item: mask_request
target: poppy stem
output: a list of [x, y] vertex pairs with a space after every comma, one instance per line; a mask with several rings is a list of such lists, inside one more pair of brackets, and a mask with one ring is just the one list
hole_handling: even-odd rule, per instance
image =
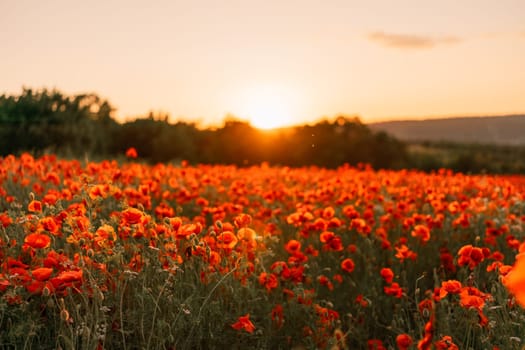
[[236, 264], [235, 267], [223, 276], [212, 289], [205, 299], [201, 306], [197, 315], [197, 322], [194, 322], [191, 329], [189, 333], [185, 344], [183, 348], [186, 348], [186, 344], [191, 338], [194, 329], [196, 324], [200, 319], [201, 314], [205, 306], [211, 297], [214, 292], [221, 283], [235, 271], [237, 270], [239, 259]]

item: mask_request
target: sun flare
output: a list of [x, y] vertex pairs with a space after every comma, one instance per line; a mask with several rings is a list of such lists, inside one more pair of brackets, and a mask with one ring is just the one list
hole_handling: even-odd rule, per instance
[[249, 120], [251, 125], [257, 128], [266, 130], [278, 128], [290, 125], [292, 121], [290, 117], [290, 113], [286, 109], [279, 105], [266, 105], [264, 106], [254, 107], [254, 111], [249, 116]]
[[290, 91], [280, 88], [273, 87], [268, 85], [264, 85], [245, 90], [243, 94], [242, 103], [240, 110], [240, 116], [247, 119], [251, 125], [259, 129], [268, 130], [289, 126], [294, 124], [294, 112], [292, 107], [295, 101]]

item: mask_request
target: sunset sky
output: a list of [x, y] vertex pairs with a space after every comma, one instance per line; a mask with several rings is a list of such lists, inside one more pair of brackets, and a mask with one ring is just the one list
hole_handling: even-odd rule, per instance
[[364, 122], [393, 119], [525, 113], [525, 0], [462, 0], [418, 1], [414, 0], [332, 1], [241, 0], [163, 1], [90, 1], [52, 0], [41, 2], [22, 0], [2, 0], [0, 4], [0, 93], [19, 94], [23, 86], [35, 88], [56, 88], [67, 94], [94, 92], [107, 99], [117, 108], [115, 115], [120, 121], [146, 114], [149, 110], [168, 112], [174, 121], [179, 118], [206, 124], [219, 124], [229, 112], [263, 127], [310, 122], [324, 116], [332, 118], [339, 114], [359, 115]]

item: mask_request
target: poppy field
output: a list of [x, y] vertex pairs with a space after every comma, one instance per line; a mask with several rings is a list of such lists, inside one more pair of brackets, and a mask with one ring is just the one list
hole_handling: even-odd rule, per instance
[[130, 149], [127, 160], [84, 161], [67, 160], [48, 155], [36, 158], [28, 154], [0, 158], [0, 343], [2, 348], [17, 349], [376, 349], [522, 349], [525, 342], [525, 244], [525, 176], [466, 175], [445, 170], [433, 172], [374, 170], [365, 165], [345, 166], [330, 170], [316, 167], [290, 168], [263, 164], [250, 167], [215, 165], [162, 164], [150, 165], [134, 161], [136, 154]]

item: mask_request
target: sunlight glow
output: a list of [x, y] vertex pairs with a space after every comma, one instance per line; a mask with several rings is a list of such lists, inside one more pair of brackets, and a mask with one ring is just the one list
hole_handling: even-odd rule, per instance
[[252, 126], [261, 129], [267, 130], [294, 125], [293, 107], [295, 100], [292, 93], [283, 88], [280, 88], [269, 85], [261, 85], [243, 91], [242, 96], [242, 102], [239, 109], [239, 116], [248, 120]]

